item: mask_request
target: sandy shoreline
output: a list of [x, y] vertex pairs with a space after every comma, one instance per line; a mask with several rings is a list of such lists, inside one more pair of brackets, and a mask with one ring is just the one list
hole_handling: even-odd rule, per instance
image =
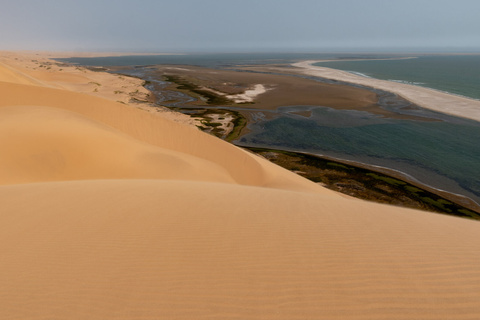
[[423, 189], [439, 195], [449, 200], [473, 210], [478, 213], [480, 213], [480, 204], [468, 197], [459, 193], [448, 191], [442, 189], [420, 181], [413, 176], [402, 171], [387, 167], [349, 160], [332, 157], [320, 154], [308, 153], [296, 151], [297, 152], [310, 155], [317, 156], [323, 159], [329, 159], [343, 163], [385, 174], [391, 177], [397, 178], [401, 180], [406, 181]]
[[470, 119], [480, 121], [480, 101], [466, 98], [445, 93], [437, 90], [406, 84], [389, 81], [363, 77], [345, 71], [322, 67], [312, 65], [318, 61], [311, 60], [294, 63], [293, 66], [299, 68], [300, 72], [304, 74], [353, 83], [392, 92], [424, 108], [456, 116]]
[[[354, 88], [358, 91], [350, 91], [353, 87], [347, 84], [326, 85], [317, 81], [291, 76], [292, 68], [287, 68], [282, 72], [281, 68], [270, 70], [268, 66], [258, 66], [254, 69], [264, 73], [246, 72], [240, 72], [191, 66], [179, 68], [157, 66], [155, 76], [160, 77], [165, 74], [173, 75], [186, 83], [196, 84], [203, 89], [223, 97], [227, 94], [222, 91], [239, 90], [240, 83], [248, 92], [248, 88], [253, 88], [262, 82], [268, 86], [269, 92], [259, 94], [251, 104], [243, 105], [222, 104], [216, 105], [210, 105], [204, 100], [199, 99], [193, 102], [185, 103], [185, 111], [190, 112], [188, 108], [189, 104], [201, 106], [213, 112], [216, 108], [238, 110], [243, 114], [249, 123], [253, 123], [261, 119], [270, 119], [274, 117], [278, 107], [285, 105], [319, 105], [328, 104], [335, 109], [349, 109], [366, 111], [381, 115], [382, 117], [398, 119], [425, 120], [425, 118], [399, 114], [394, 111], [386, 113], [385, 109], [392, 110], [394, 100], [398, 104], [398, 108], [408, 107], [412, 104], [404, 99], [388, 99], [388, 108], [376, 98], [374, 93], [366, 89]], [[479, 212], [480, 208], [474, 195], [458, 186], [457, 182], [440, 176], [429, 176], [424, 173], [410, 170], [410, 174], [404, 173], [399, 169], [386, 169], [388, 164], [369, 165], [356, 161], [357, 167], [367, 167], [372, 170], [405, 180], [473, 210]], [[219, 121], [214, 121], [215, 128], [222, 128], [223, 124]], [[414, 174], [425, 174], [419, 178], [422, 182], [414, 178]], [[243, 135], [250, 132], [248, 126], [242, 130]], [[296, 113], [310, 118], [310, 111], [303, 114]], [[185, 91], [184, 93], [195, 96], [195, 92]], [[345, 104], [344, 98], [349, 99], [352, 103]], [[384, 92], [385, 95], [394, 96], [395, 94]], [[292, 148], [289, 150], [299, 152], [303, 151]], [[344, 162], [352, 162], [353, 158], [348, 160], [343, 159]], [[326, 99], [326, 93], [330, 94], [330, 99]], [[229, 131], [219, 136], [225, 137]], [[222, 113], [216, 117], [223, 117]], [[211, 121], [210, 115], [207, 121]]]
[[480, 222], [352, 199], [317, 185], [263, 159], [185, 124], [170, 120], [163, 112], [148, 112], [129, 102], [118, 102], [115, 90], [126, 91], [129, 79], [119, 79], [115, 75], [59, 66], [26, 56], [0, 53], [0, 250], [0, 285], [1, 316], [6, 319], [90, 319], [94, 320], [133, 319], [305, 319], [371, 320], [376, 319], [475, 319], [480, 317]]

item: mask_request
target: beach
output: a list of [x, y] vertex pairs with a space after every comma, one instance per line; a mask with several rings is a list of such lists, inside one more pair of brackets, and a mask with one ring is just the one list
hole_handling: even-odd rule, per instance
[[[149, 100], [149, 93], [142, 80], [58, 63], [39, 53], [0, 52], [0, 250], [2, 257], [0, 264], [0, 313], [4, 319], [362, 319], [475, 319], [480, 316], [480, 245], [478, 241], [480, 223], [476, 221], [358, 200], [327, 189], [233, 145], [198, 130], [189, 117], [136, 102]], [[421, 90], [416, 93], [419, 106], [430, 101], [450, 112], [446, 98]], [[465, 103], [463, 116], [478, 117], [471, 104]], [[242, 90], [253, 90], [258, 83], [268, 88], [268, 82], [254, 80]], [[365, 95], [365, 107], [370, 106], [369, 94], [352, 87], [352, 94]], [[274, 92], [256, 87], [258, 101]], [[320, 71], [304, 63], [302, 72], [316, 74]], [[353, 100], [345, 99], [345, 108]]]
[[364, 77], [340, 70], [316, 66], [312, 64], [322, 61], [301, 61], [292, 65], [299, 69], [301, 73], [325, 78], [343, 81], [375, 88], [395, 93], [404, 98], [424, 108], [456, 116], [470, 119], [480, 121], [480, 101], [463, 97], [453, 95], [427, 88], [412, 85], [377, 79]]

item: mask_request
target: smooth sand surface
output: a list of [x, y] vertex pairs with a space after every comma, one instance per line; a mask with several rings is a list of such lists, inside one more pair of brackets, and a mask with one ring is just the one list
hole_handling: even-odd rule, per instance
[[40, 84], [32, 74], [16, 68], [6, 59], [0, 75], [0, 319], [372, 319], [478, 319], [480, 315], [480, 222], [366, 202], [345, 197], [317, 185], [223, 141], [203, 133], [191, 126], [165, 119], [162, 115], [88, 94], [55, 87], [50, 83]]
[[304, 61], [293, 64], [293, 66], [300, 68], [301, 72], [308, 75], [317, 76], [330, 79], [344, 81], [376, 88], [394, 93], [422, 107], [447, 114], [480, 121], [480, 101], [449, 94], [436, 90], [412, 85], [377, 79], [364, 77], [345, 71], [329, 68], [316, 66], [312, 65], [317, 62], [326, 62], [324, 61], [313, 61]]

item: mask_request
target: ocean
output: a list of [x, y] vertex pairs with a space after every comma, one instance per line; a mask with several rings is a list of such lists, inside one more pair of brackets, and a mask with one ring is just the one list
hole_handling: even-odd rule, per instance
[[316, 63], [315, 65], [347, 71], [360, 75], [380, 79], [393, 81], [426, 87], [479, 100], [480, 98], [480, 55], [456, 55], [450, 56], [436, 55], [434, 56], [421, 56], [410, 59], [392, 60], [370, 60], [348, 61], [336, 61]]
[[[387, 168], [400, 172], [422, 184], [452, 193], [463, 195], [480, 203], [480, 123], [423, 109], [419, 112], [426, 120], [404, 120], [385, 118], [365, 112], [350, 110], [337, 110], [321, 106], [290, 106], [279, 108], [272, 119], [267, 120], [262, 115], [262, 110], [258, 111], [257, 121], [249, 124], [250, 133], [235, 141], [237, 145], [272, 148], [311, 153]], [[93, 66], [139, 66], [162, 64], [184, 64], [220, 68], [239, 65], [291, 63], [301, 60], [314, 60], [340, 58], [341, 61], [324, 62], [318, 64], [326, 67], [342, 69], [366, 76], [424, 86], [480, 100], [480, 56], [420, 56], [415, 59], [346, 61], [357, 58], [390, 58], [385, 55], [372, 56], [317, 54], [205, 54], [199, 55], [150, 56], [62, 59], [67, 62]], [[135, 76], [147, 75], [141, 66], [133, 70]], [[302, 116], [294, 112], [311, 110], [311, 117]]]

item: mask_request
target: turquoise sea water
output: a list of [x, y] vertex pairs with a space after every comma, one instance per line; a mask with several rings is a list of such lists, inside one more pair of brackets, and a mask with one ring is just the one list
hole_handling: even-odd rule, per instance
[[412, 59], [394, 60], [380, 60], [336, 61], [316, 63], [315, 65], [348, 71], [366, 76], [385, 80], [389, 80], [412, 84], [431, 88], [476, 99], [480, 99], [480, 55], [454, 55], [452, 56], [420, 56]]
[[[279, 108], [272, 120], [265, 120], [260, 109], [256, 122], [250, 124], [251, 132], [235, 143], [240, 145], [266, 147], [324, 155], [387, 168], [401, 172], [412, 177], [421, 183], [439, 189], [466, 196], [480, 204], [480, 123], [440, 114], [424, 109], [414, 111], [397, 109], [399, 113], [413, 112], [424, 117], [426, 121], [389, 119], [364, 112], [332, 109], [321, 106], [291, 106]], [[289, 63], [301, 60], [309, 60], [339, 58], [344, 60], [320, 64], [323, 66], [357, 72], [368, 76], [411, 83], [474, 98], [480, 99], [480, 56], [421, 56], [415, 59], [401, 60], [381, 60], [343, 61], [351, 58], [389, 58], [385, 56], [337, 56], [326, 54], [274, 54], [215, 54], [214, 55], [144, 56], [68, 59], [63, 61], [95, 66], [141, 66], [159, 64], [183, 64], [222, 68], [237, 65], [283, 63]], [[148, 68], [136, 67], [130, 74], [152, 81]], [[310, 110], [312, 115], [308, 118], [291, 112]], [[163, 90], [160, 85], [157, 90]]]

